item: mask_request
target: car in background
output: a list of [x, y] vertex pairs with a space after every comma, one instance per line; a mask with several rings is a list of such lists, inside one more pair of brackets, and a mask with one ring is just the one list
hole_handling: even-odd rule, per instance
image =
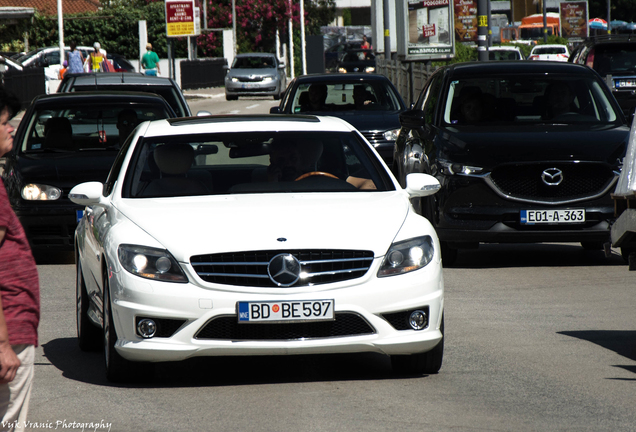
[[[400, 128], [399, 114], [406, 109], [406, 104], [397, 90], [390, 80], [383, 75], [375, 74], [325, 74], [300, 75], [291, 81], [287, 92], [278, 107], [271, 107], [270, 114], [303, 114], [308, 113], [338, 117], [346, 121], [358, 129], [387, 163], [391, 166], [395, 141]], [[309, 103], [309, 90], [312, 85], [321, 85], [326, 86], [327, 93], [324, 106], [317, 110], [313, 109]], [[354, 91], [357, 87], [367, 98], [362, 105], [356, 105], [354, 98]]]
[[543, 44], [539, 45], [535, 45], [532, 49], [528, 57], [528, 60], [543, 61], [556, 61], [567, 62], [569, 58], [569, 51], [567, 45], [555, 44]]
[[520, 48], [515, 46], [500, 45], [502, 46], [496, 46], [488, 47], [488, 57], [490, 61], [494, 60], [498, 61], [503, 60], [524, 60], [525, 58]]
[[8, 72], [18, 72], [23, 70], [23, 66], [10, 58], [0, 55], [0, 83], [4, 82], [3, 81], [4, 74]]
[[628, 35], [608, 35], [591, 38], [577, 46], [569, 61], [573, 63], [583, 64], [592, 68], [604, 78], [625, 114], [631, 119], [636, 108], [636, 39]]
[[239, 96], [273, 96], [274, 100], [279, 100], [287, 86], [287, 79], [285, 69], [285, 64], [279, 60], [275, 54], [263, 53], [246, 53], [244, 54], [238, 54], [235, 58], [230, 68], [226, 66], [225, 87], [226, 100], [237, 100]]
[[171, 106], [177, 116], [184, 117], [193, 115], [180, 87], [172, 78], [165, 77], [149, 76], [138, 73], [124, 73], [95, 73], [65, 74], [56, 91], [61, 93], [95, 91], [127, 91], [155, 93], [163, 97]]
[[81, 349], [103, 348], [108, 379], [114, 381], [133, 379], [151, 371], [153, 362], [180, 361], [199, 356], [280, 355], [374, 352], [390, 356], [395, 372], [412, 374], [437, 373], [442, 365], [444, 337], [444, 288], [438, 238], [429, 221], [414, 212], [408, 198], [432, 195], [440, 186], [433, 177], [421, 174], [410, 175], [404, 191], [356, 129], [338, 118], [313, 116], [234, 115], [144, 122], [123, 148], [106, 180], [75, 185], [70, 196], [77, 205], [87, 205], [86, 214], [76, 231], [77, 311], [78, 337]]
[[335, 68], [336, 72], [341, 73], [375, 73], [376, 67], [375, 55], [372, 49], [352, 49], [347, 51], [342, 55]]
[[117, 154], [127, 138], [118, 128], [118, 119], [121, 112], [127, 110], [125, 119], [119, 122], [122, 131], [131, 128], [134, 123], [177, 116], [162, 96], [146, 93], [120, 92], [104, 92], [60, 93], [35, 97], [25, 112], [15, 134], [13, 150], [5, 156], [3, 179], [11, 205], [21, 222], [34, 253], [73, 250], [73, 237], [75, 228], [83, 213], [83, 207], [70, 202], [68, 194], [74, 185], [87, 181], [104, 181]]
[[618, 104], [599, 75], [589, 68], [571, 63], [510, 61], [506, 62], [470, 62], [439, 68], [428, 80], [412, 110], [402, 113], [400, 119], [402, 126], [395, 146], [394, 167], [399, 181], [404, 185], [408, 174], [415, 172], [430, 173], [438, 179], [442, 188], [437, 195], [413, 204], [434, 224], [442, 245], [444, 265], [452, 265], [459, 249], [477, 247], [481, 243], [580, 242], [585, 249], [601, 249], [609, 240], [609, 229], [614, 219], [614, 203], [611, 197], [619, 176], [629, 137], [629, 126]]
[[337, 65], [341, 59], [342, 56], [348, 51], [354, 49], [360, 49], [363, 42], [361, 39], [356, 41], [352, 41], [337, 43], [325, 49], [324, 53], [325, 63], [325, 72], [335, 72]]

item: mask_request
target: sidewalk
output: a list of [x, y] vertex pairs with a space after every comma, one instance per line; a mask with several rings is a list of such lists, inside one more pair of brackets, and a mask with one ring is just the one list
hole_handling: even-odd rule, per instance
[[211, 98], [218, 98], [225, 97], [225, 87], [211, 87], [213, 88], [208, 88], [188, 90], [183, 90], [183, 93], [186, 99]]

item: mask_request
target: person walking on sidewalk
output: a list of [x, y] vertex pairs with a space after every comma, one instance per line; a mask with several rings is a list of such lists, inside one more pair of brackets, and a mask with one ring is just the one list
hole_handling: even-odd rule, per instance
[[156, 76], [160, 73], [160, 69], [159, 64], [160, 60], [157, 54], [152, 49], [151, 43], [147, 43], [146, 46], [147, 51], [142, 57], [141, 66], [144, 71], [145, 75]]
[[84, 59], [82, 53], [76, 49], [76, 43], [71, 41], [70, 46], [70, 51], [68, 55], [68, 64], [67, 73], [84, 73], [83, 63], [84, 65]]
[[[37, 331], [40, 317], [40, 303], [39, 280], [36, 264], [23, 228], [10, 205], [4, 183], [0, 179], [0, 418], [0, 430], [17, 431], [25, 430], [34, 372], [35, 347], [39, 344]], [[12, 133], [15, 128], [8, 122], [20, 109], [20, 105], [16, 98], [0, 88], [0, 158], [9, 152], [13, 145]]]

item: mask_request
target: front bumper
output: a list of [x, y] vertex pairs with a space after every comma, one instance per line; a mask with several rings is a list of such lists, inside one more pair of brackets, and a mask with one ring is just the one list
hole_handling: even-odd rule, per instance
[[248, 96], [264, 96], [262, 95], [270, 96], [279, 95], [281, 92], [280, 87], [280, 83], [273, 81], [265, 83], [239, 82], [225, 81], [225, 92], [227, 95]]
[[[197, 277], [189, 265], [183, 265], [192, 283], [184, 284], [163, 283], [141, 279], [122, 270], [111, 274], [110, 282], [114, 322], [118, 337], [115, 349], [127, 360], [155, 362], [178, 361], [199, 356], [269, 355], [372, 352], [390, 355], [425, 352], [435, 347], [442, 338], [440, 327], [443, 310], [443, 278], [441, 264], [437, 254], [435, 260], [422, 269], [408, 274], [378, 279], [375, 275], [381, 262], [378, 258], [365, 277], [342, 283], [292, 289], [263, 289], [206, 284]], [[262, 324], [237, 324], [237, 301], [311, 300], [335, 299], [335, 314], [346, 314], [366, 323], [370, 331], [349, 335], [297, 338], [264, 337], [257, 340], [246, 338], [218, 338], [202, 337], [201, 330], [213, 321], [232, 322], [234, 326], [258, 326]], [[386, 316], [391, 313], [424, 309], [428, 310], [428, 326], [422, 330], [397, 330]], [[136, 333], [136, 320], [141, 317], [180, 323], [178, 326], [159, 337], [144, 339]], [[297, 326], [290, 322], [279, 326]]]
[[[609, 242], [609, 229], [614, 217], [614, 206], [609, 192], [595, 199], [565, 204], [550, 205], [521, 202], [503, 198], [495, 193], [482, 179], [463, 178], [444, 179], [445, 185], [436, 197], [439, 205], [435, 221], [436, 228], [440, 241], [452, 243], [529, 243], [552, 242]], [[544, 210], [551, 211], [557, 209], [564, 210], [585, 209], [585, 223], [521, 224], [521, 210]]]
[[82, 210], [78, 207], [63, 207], [57, 206], [53, 208], [44, 206], [38, 206], [37, 208], [29, 209], [16, 209], [15, 211], [24, 229], [33, 251], [69, 251], [74, 249], [73, 240], [76, 227], [78, 223], [77, 212]]

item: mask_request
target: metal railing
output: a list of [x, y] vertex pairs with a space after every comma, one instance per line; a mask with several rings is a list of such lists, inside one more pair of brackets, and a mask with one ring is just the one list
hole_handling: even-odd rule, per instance
[[391, 80], [409, 107], [415, 102], [428, 79], [437, 68], [430, 65], [430, 62], [426, 64], [422, 62], [401, 62], [397, 60], [386, 60], [381, 56], [376, 56], [376, 73], [384, 75]]

